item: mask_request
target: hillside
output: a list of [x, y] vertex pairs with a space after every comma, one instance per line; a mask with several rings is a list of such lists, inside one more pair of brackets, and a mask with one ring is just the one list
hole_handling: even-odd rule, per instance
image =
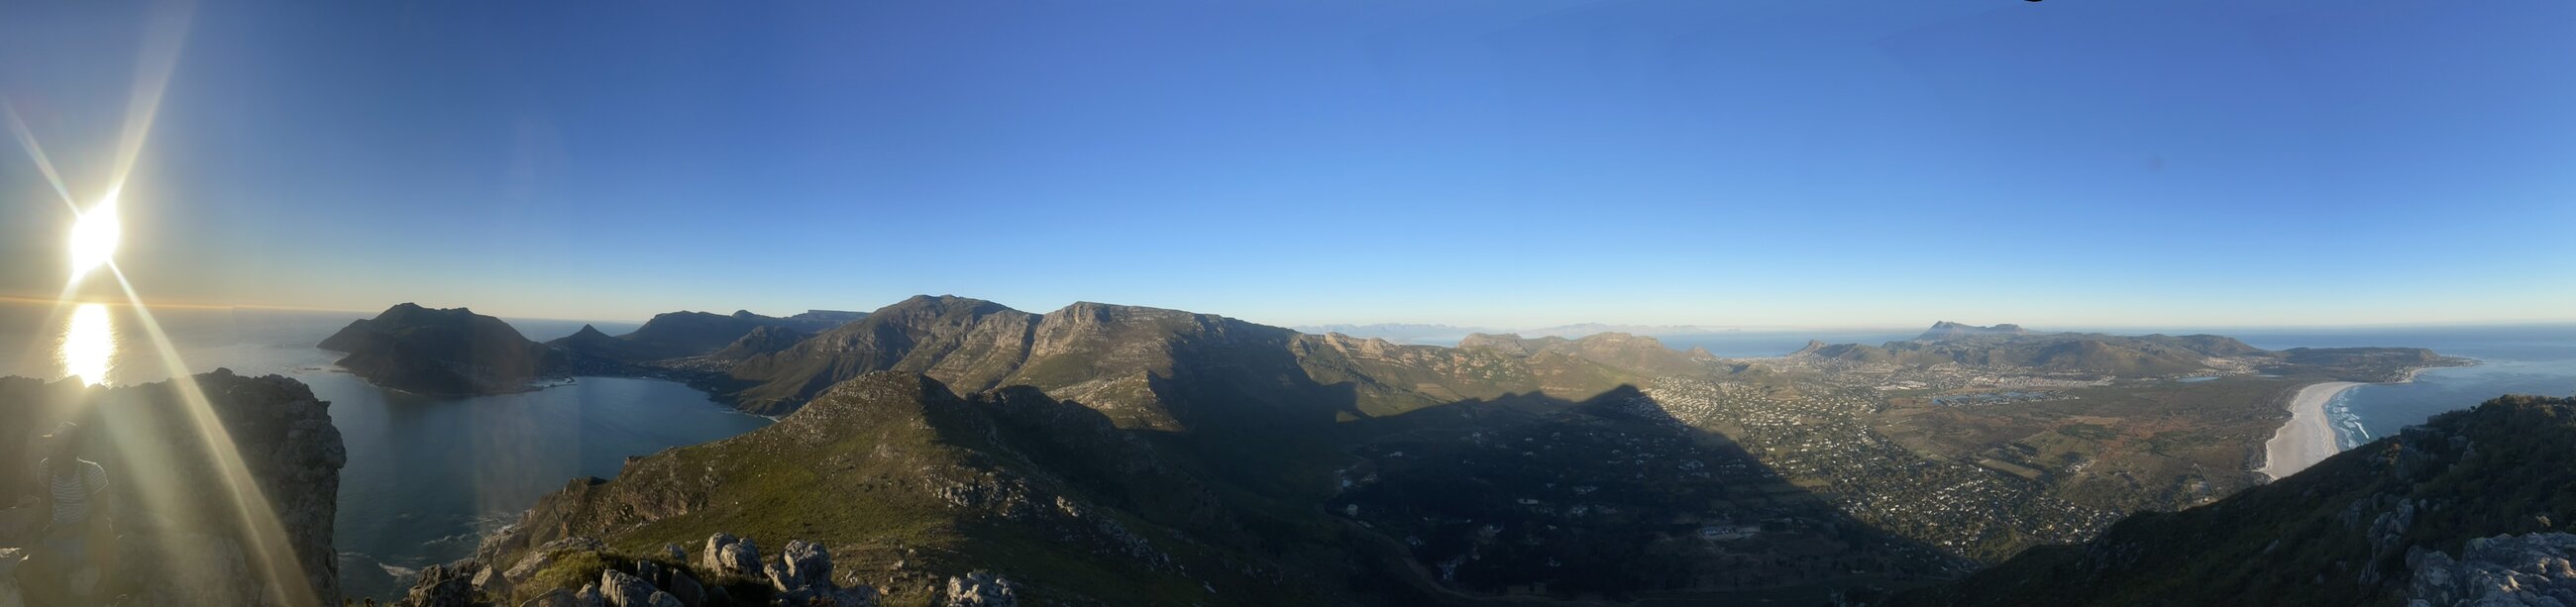
[[530, 341], [504, 321], [463, 308], [429, 309], [410, 303], [396, 304], [374, 318], [356, 321], [319, 343], [319, 348], [348, 353], [335, 364], [378, 385], [421, 394], [449, 396], [525, 392], [532, 381], [598, 367], [599, 362]]
[[[2576, 505], [2576, 399], [2505, 396], [2466, 410], [2438, 415], [2427, 423], [2340, 454], [2290, 477], [2188, 511], [2134, 515], [2085, 545], [2041, 547], [1952, 585], [1906, 597], [1911, 604], [1982, 605], [2199, 605], [2231, 603], [2258, 596], [2273, 604], [2400, 605], [2415, 597], [2444, 605], [2475, 599], [2501, 587], [2505, 605], [2576, 590], [2576, 574], [2564, 566], [2575, 551]], [[2518, 577], [2512, 572], [2526, 552], [2546, 555], [2559, 551]], [[2536, 593], [2513, 601], [2514, 589]]]
[[1173, 604], [1316, 604], [1334, 590], [1301, 582], [1264, 555], [1238, 515], [1209, 487], [1155, 445], [1116, 428], [1100, 413], [1020, 387], [960, 398], [938, 381], [911, 372], [874, 372], [837, 385], [773, 426], [733, 438], [632, 459], [615, 480], [580, 480], [543, 499], [511, 530], [486, 541], [482, 559], [508, 566], [536, 547], [567, 538], [592, 537], [631, 555], [659, 554], [666, 543], [689, 545], [724, 531], [774, 547], [796, 538], [822, 545], [862, 581], [887, 590], [890, 603], [909, 604], [929, 599], [933, 582], [984, 568], [1008, 572], [1023, 599], [1041, 603]]

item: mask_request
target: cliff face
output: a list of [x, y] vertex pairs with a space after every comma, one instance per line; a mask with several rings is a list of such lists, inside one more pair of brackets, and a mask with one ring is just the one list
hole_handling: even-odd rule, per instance
[[2086, 545], [2039, 547], [1958, 583], [1907, 597], [1914, 604], [1993, 605], [2045, 604], [2088, 605], [2224, 604], [2255, 596], [2277, 604], [2399, 604], [2415, 598], [2431, 605], [2466, 604], [2496, 594], [2513, 604], [2576, 588], [2566, 534], [2576, 528], [2576, 399], [2505, 396], [2469, 410], [2447, 413], [2396, 435], [2345, 452], [2290, 477], [2187, 511], [2133, 515]]
[[573, 372], [578, 361], [561, 351], [531, 341], [501, 320], [462, 309], [428, 309], [408, 302], [394, 306], [372, 319], [356, 321], [318, 344], [320, 348], [349, 353], [335, 364], [378, 385], [421, 394], [451, 396], [523, 392], [531, 381]]
[[[173, 382], [109, 389], [85, 389], [63, 382], [49, 386], [18, 378], [0, 379], [0, 442], [23, 445], [64, 421], [81, 422], [88, 437], [82, 458], [97, 462], [108, 471], [117, 537], [109, 549], [119, 574], [103, 578], [92, 597], [124, 597], [122, 604], [337, 604], [337, 560], [332, 544], [339, 476], [347, 452], [324, 404], [299, 382], [278, 376], [250, 378], [219, 370], [189, 378], [208, 400], [213, 421], [232, 442], [234, 460], [215, 451]], [[0, 547], [25, 545], [42, 521], [0, 516], [23, 524], [0, 530]], [[7, 495], [35, 495], [31, 477], [10, 476]], [[20, 449], [5, 456], [10, 472], [35, 469]], [[57, 589], [28, 589], [31, 596]]]

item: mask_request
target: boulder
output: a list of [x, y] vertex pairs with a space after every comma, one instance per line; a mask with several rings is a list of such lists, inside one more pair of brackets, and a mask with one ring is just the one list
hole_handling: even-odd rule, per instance
[[828, 552], [818, 545], [792, 539], [782, 551], [779, 562], [771, 564], [767, 568], [766, 573], [774, 589], [782, 593], [812, 586], [829, 587], [832, 566]]
[[975, 572], [963, 577], [949, 577], [945, 595], [944, 605], [950, 607], [1016, 607], [1016, 598], [1013, 584], [1005, 579], [985, 572]]
[[598, 584], [600, 594], [606, 604], [615, 607], [646, 607], [652, 604], [652, 597], [660, 591], [643, 580], [632, 575], [611, 569], [604, 571]]
[[2408, 555], [2413, 567], [2409, 588], [2410, 604], [2436, 606], [2468, 605], [2489, 606], [2531, 605], [2576, 605], [2576, 535], [2565, 533], [2534, 533], [2520, 536], [2504, 535], [2470, 540], [2457, 560], [2441, 552], [2425, 551]]
[[708, 540], [700, 565], [701, 569], [712, 574], [757, 578], [764, 577], [765, 571], [761, 564], [756, 544], [748, 538], [737, 538], [729, 534], [717, 533]]
[[404, 598], [395, 603], [396, 607], [473, 607], [475, 594], [472, 579], [484, 569], [479, 562], [465, 560], [443, 565], [433, 565], [422, 570], [417, 581]]

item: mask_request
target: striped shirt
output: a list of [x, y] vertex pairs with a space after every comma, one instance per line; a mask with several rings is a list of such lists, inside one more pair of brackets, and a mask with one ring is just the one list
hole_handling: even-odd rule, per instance
[[51, 525], [58, 528], [81, 524], [86, 521], [91, 513], [92, 498], [107, 486], [107, 478], [103, 466], [86, 460], [77, 460], [76, 473], [63, 474], [53, 470], [49, 459], [39, 462], [40, 469], [45, 470], [52, 500]]

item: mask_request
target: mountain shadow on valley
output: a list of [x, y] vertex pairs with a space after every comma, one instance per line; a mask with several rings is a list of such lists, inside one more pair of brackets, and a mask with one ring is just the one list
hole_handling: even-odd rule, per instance
[[1970, 562], [1853, 519], [1830, 501], [1786, 480], [1728, 437], [1687, 425], [1637, 387], [1623, 385], [1579, 402], [1532, 393], [1477, 399], [1343, 424], [1337, 432], [1359, 461], [1337, 475], [1342, 491], [1325, 502], [1326, 511], [1350, 524], [1382, 564], [1432, 602], [1466, 604], [1518, 597], [1642, 602], [1773, 601], [1815, 604], [1883, 596], [1893, 591], [1955, 579]]

